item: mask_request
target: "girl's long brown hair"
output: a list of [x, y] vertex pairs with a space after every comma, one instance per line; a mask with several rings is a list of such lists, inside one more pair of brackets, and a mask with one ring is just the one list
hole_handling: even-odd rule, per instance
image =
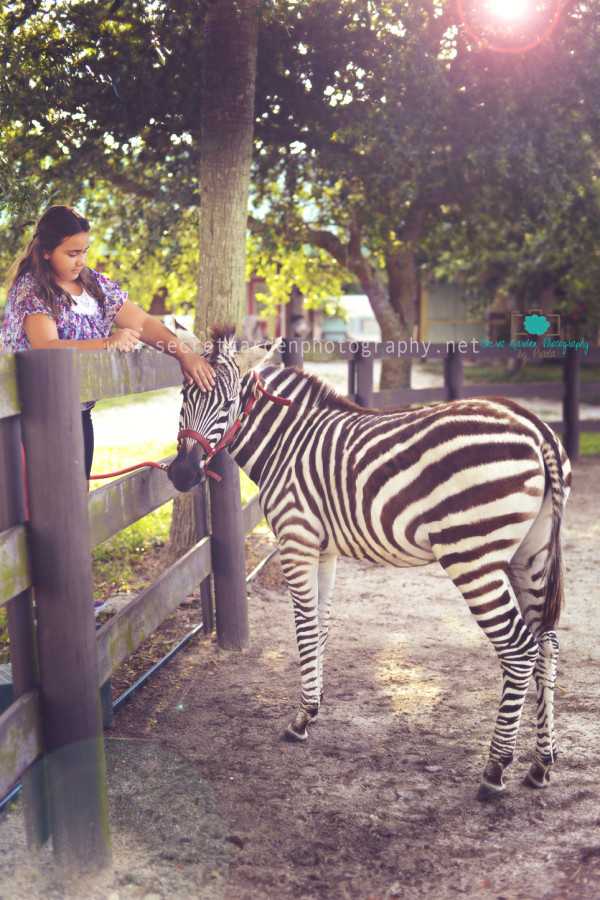
[[[15, 264], [16, 271], [13, 281], [25, 274], [29, 273], [34, 276], [39, 285], [39, 293], [47, 309], [57, 321], [61, 318], [58, 300], [62, 299], [70, 308], [74, 302], [73, 297], [56, 283], [49, 261], [44, 258], [44, 252], [50, 253], [60, 245], [64, 239], [83, 232], [90, 232], [89, 221], [71, 207], [64, 205], [56, 205], [51, 207], [43, 214], [38, 223], [33, 237], [24, 251]], [[78, 278], [86, 292], [98, 301], [104, 310], [104, 294], [88, 268], [84, 267], [79, 274]]]

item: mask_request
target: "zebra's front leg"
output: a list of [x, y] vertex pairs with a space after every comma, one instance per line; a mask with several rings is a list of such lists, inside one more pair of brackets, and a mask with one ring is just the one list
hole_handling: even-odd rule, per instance
[[309, 552], [306, 547], [300, 549], [292, 544], [280, 545], [280, 556], [283, 572], [293, 601], [296, 636], [300, 659], [301, 673], [301, 705], [296, 715], [283, 736], [290, 741], [305, 741], [308, 737], [307, 726], [318, 715], [321, 693], [321, 683], [319, 657], [318, 576], [319, 568], [319, 558], [318, 553]]
[[[318, 572], [318, 624], [319, 630], [318, 653], [319, 706], [323, 701], [324, 687], [323, 673], [324, 667], [324, 653], [329, 631], [330, 608], [336, 567], [337, 557], [332, 555], [320, 556]], [[317, 714], [313, 714], [309, 724], [315, 721]]]
[[556, 758], [557, 752], [554, 733], [554, 695], [559, 647], [558, 640], [554, 631], [549, 631], [538, 636], [539, 654], [534, 668], [533, 675], [536, 684], [537, 700], [537, 736], [535, 758], [525, 778], [525, 783], [534, 788], [548, 787], [550, 779], [549, 771]]

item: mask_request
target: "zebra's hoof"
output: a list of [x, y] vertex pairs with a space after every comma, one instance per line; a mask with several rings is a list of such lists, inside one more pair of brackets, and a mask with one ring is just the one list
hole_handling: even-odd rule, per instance
[[283, 736], [284, 740], [288, 742], [292, 742], [297, 743], [306, 741], [308, 738], [308, 733], [305, 728], [303, 732], [298, 732], [294, 729], [291, 723], [287, 728]]
[[506, 789], [506, 785], [503, 784], [501, 788], [493, 787], [485, 783], [481, 783], [478, 790], [477, 799], [480, 802], [486, 802], [495, 799], [503, 794]]
[[483, 802], [488, 801], [495, 798], [505, 791], [506, 787], [503, 776], [504, 765], [494, 760], [489, 760], [484, 771], [477, 795], [478, 801]]
[[536, 789], [547, 788], [550, 782], [550, 773], [549, 768], [539, 763], [535, 762], [531, 764], [531, 765], [527, 774], [524, 779], [524, 783], [528, 786]]

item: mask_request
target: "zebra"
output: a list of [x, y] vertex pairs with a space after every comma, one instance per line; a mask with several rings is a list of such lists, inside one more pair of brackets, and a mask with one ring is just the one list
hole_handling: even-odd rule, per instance
[[439, 563], [454, 583], [497, 653], [503, 678], [500, 706], [478, 794], [485, 801], [505, 790], [504, 769], [512, 762], [525, 695], [533, 674], [537, 695], [537, 732], [535, 754], [524, 781], [534, 788], [547, 787], [556, 753], [553, 704], [559, 645], [554, 629], [563, 603], [562, 518], [571, 480], [570, 463], [557, 437], [545, 423], [513, 401], [498, 397], [460, 400], [417, 408], [374, 411], [357, 406], [302, 370], [269, 365], [274, 346], [236, 350], [234, 328], [215, 326], [211, 348], [204, 350], [215, 370], [216, 384], [212, 392], [203, 393], [193, 384], [184, 386], [177, 454], [167, 474], [177, 490], [189, 491], [209, 473], [212, 456], [224, 447], [259, 488], [260, 506], [278, 542], [282, 570], [292, 599], [301, 673], [301, 704], [284, 736], [291, 741], [305, 741], [323, 699], [323, 664], [337, 556], [403, 567]]

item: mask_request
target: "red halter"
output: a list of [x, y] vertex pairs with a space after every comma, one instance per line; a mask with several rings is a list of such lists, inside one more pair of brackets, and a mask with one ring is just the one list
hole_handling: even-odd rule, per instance
[[292, 401], [289, 399], [280, 397], [267, 391], [262, 384], [256, 369], [253, 373], [255, 380], [255, 387], [239, 418], [213, 448], [206, 437], [193, 429], [182, 429], [177, 436], [178, 442], [181, 438], [189, 437], [197, 441], [202, 447], [206, 454], [206, 461], [203, 470], [211, 477], [220, 480], [219, 476], [207, 470], [211, 460], [219, 451], [234, 441], [238, 430], [242, 427], [243, 419], [248, 416], [261, 393], [272, 402], [281, 406], [290, 406]]

